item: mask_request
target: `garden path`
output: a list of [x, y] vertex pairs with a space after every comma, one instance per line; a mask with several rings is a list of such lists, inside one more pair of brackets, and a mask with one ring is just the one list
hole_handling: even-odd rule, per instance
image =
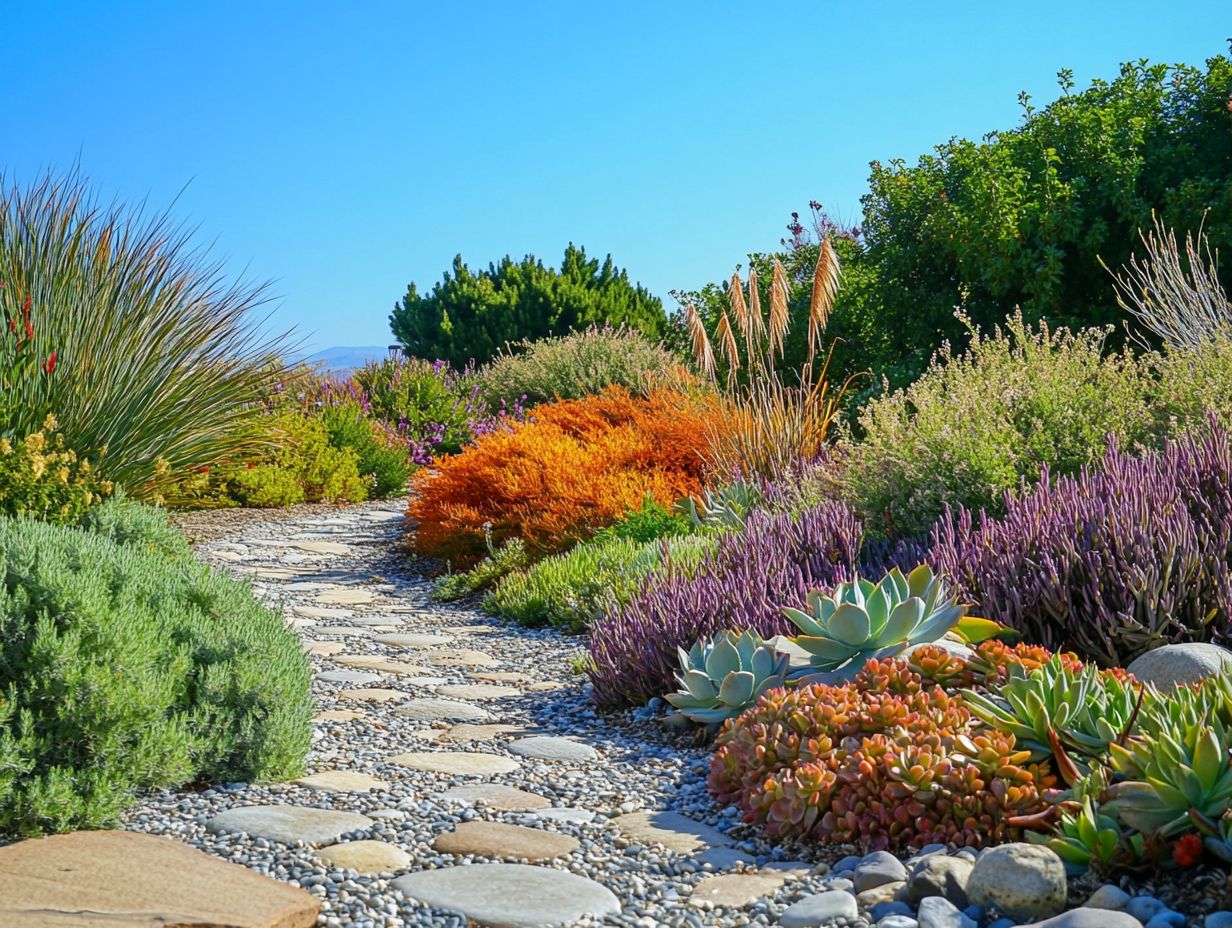
[[243, 534], [198, 545], [200, 558], [250, 579], [258, 595], [281, 607], [312, 658], [317, 710], [308, 775], [291, 783], [265, 785], [230, 783], [199, 791], [167, 791], [147, 797], [125, 818], [125, 828], [177, 837], [210, 853], [305, 888], [324, 903], [320, 924], [331, 926], [597, 925], [674, 926], [773, 924], [790, 903], [825, 888], [825, 866], [790, 861], [755, 837], [737, 838], [733, 812], [720, 813], [704, 794], [706, 752], [666, 739], [649, 711], [600, 717], [588, 702], [584, 679], [569, 670], [584, 641], [543, 630], [504, 625], [471, 608], [432, 604], [429, 581], [400, 547], [401, 506], [377, 503], [248, 527]]

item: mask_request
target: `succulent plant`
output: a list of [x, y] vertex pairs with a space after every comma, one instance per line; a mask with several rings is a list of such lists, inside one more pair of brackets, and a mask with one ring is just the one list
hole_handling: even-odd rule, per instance
[[702, 724], [716, 724], [741, 713], [768, 689], [784, 685], [790, 656], [780, 652], [750, 629], [738, 634], [728, 629], [711, 638], [699, 640], [688, 652], [678, 648], [681, 669], [676, 678], [683, 689], [664, 698], [686, 717]]
[[862, 578], [840, 583], [829, 593], [819, 590], [810, 591], [807, 596], [807, 611], [789, 607], [783, 611], [801, 633], [794, 642], [811, 655], [809, 667], [796, 672], [795, 677], [820, 671], [833, 672], [849, 677], [858, 672], [867, 660], [895, 656], [911, 645], [933, 642], [954, 631], [965, 614], [966, 607], [957, 603], [944, 582], [924, 563], [906, 575], [895, 567], [877, 584]]
[[1026, 673], [1011, 670], [1008, 680], [991, 685], [991, 695], [975, 690], [964, 691], [962, 697], [967, 708], [987, 725], [1013, 734], [1021, 746], [1030, 750], [1035, 761], [1053, 757], [1063, 764], [1066, 759], [1060, 754], [1068, 754], [1083, 775], [1090, 768], [1084, 758], [1103, 757], [1110, 744], [1123, 738], [1136, 718], [1141, 688], [1130, 677], [1092, 667], [1075, 666], [1065, 655], [1054, 655], [1047, 663]]
[[763, 502], [763, 492], [754, 484], [742, 481], [734, 481], [717, 489], [703, 488], [700, 502], [691, 497], [685, 497], [676, 503], [676, 510], [688, 516], [697, 529], [719, 528], [728, 529], [740, 529], [744, 526], [747, 515]]
[[1128, 841], [1116, 819], [1101, 808], [1090, 795], [1085, 795], [1072, 811], [1063, 811], [1053, 833], [1026, 832], [1028, 842], [1049, 847], [1060, 857], [1069, 875], [1080, 875], [1093, 865], [1106, 869], [1113, 865], [1117, 860], [1132, 856]]

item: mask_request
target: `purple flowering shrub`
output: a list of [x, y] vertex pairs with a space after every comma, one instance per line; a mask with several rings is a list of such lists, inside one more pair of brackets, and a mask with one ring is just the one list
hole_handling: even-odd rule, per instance
[[677, 647], [689, 648], [695, 641], [723, 629], [752, 629], [765, 636], [792, 633], [793, 628], [780, 607], [803, 602], [808, 589], [829, 586], [852, 577], [860, 549], [863, 528], [851, 510], [839, 502], [824, 502], [798, 513], [753, 511], [742, 531], [721, 535], [717, 548], [689, 576], [667, 570], [645, 583], [627, 605], [613, 609], [592, 627], [590, 672], [595, 700], [602, 705], [640, 704], [674, 689], [673, 674], [678, 666]]
[[1077, 476], [1051, 478], [1045, 468], [1038, 486], [1016, 497], [1007, 493], [1003, 518], [993, 518], [961, 508], [942, 517], [934, 527], [930, 563], [953, 579], [982, 615], [1020, 630], [1028, 641], [1055, 650], [1070, 649], [1106, 665], [1120, 666], [1157, 645], [1179, 641], [1228, 641], [1232, 612], [1232, 452], [1228, 432], [1213, 423], [1206, 430], [1169, 442], [1163, 450], [1136, 457], [1110, 446], [1100, 468], [1084, 468]]

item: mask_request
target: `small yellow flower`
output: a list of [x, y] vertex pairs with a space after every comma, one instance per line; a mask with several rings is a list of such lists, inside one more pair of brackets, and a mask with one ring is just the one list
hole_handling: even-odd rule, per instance
[[70, 476], [70, 471], [68, 467], [62, 467], [57, 470], [56, 476], [59, 482], [66, 484], [68, 483]]
[[84, 495], [84, 502], [87, 507], [93, 504], [94, 500], [94, 496], [92, 492], [86, 491]]
[[13, 450], [13, 447], [11, 443], [8, 439], [0, 439], [0, 454], [7, 455], [12, 454]]
[[91, 472], [91, 467], [88, 459], [82, 459], [79, 469], [82, 474], [87, 474]]
[[110, 495], [113, 490], [113, 483], [110, 481], [103, 481], [100, 485], [99, 490], [105, 495]]
[[24, 440], [23, 444], [29, 450], [37, 454], [45, 448], [46, 440], [42, 432], [36, 431], [27, 436]]
[[166, 459], [160, 458], [155, 461], [154, 472], [155, 477], [162, 477], [167, 475], [171, 469], [170, 464]]
[[42, 428], [46, 431], [53, 432], [58, 429], [58, 421], [54, 414], [49, 413], [44, 420]]

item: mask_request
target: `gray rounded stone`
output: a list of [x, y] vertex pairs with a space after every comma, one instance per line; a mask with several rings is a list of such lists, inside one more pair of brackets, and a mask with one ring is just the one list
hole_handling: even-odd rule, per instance
[[1023, 843], [1009, 843], [985, 850], [976, 861], [967, 883], [967, 895], [973, 905], [994, 906], [1004, 915], [1020, 921], [1036, 920], [1059, 914], [1065, 908], [1068, 886], [1064, 865], [1059, 856], [1047, 847]]
[[499, 755], [479, 753], [440, 751], [442, 752], [410, 752], [389, 758], [389, 762], [414, 770], [439, 773], [457, 776], [487, 776], [509, 773], [519, 768], [517, 760]]
[[1086, 907], [1114, 911], [1120, 911], [1124, 910], [1131, 897], [1127, 892], [1114, 884], [1108, 883], [1102, 885], [1082, 904]]
[[917, 914], [917, 918], [920, 928], [977, 928], [977, 923], [966, 915], [950, 902], [941, 896], [933, 896], [922, 899]]
[[786, 928], [816, 928], [830, 923], [839, 918], [854, 919], [858, 914], [858, 906], [854, 896], [844, 890], [831, 890], [808, 896], [795, 903], [783, 912], [778, 923]]
[[925, 857], [916, 864], [907, 879], [906, 902], [916, 905], [923, 899], [930, 896], [942, 896], [959, 908], [966, 908], [969, 904], [967, 886], [974, 863], [967, 858], [936, 853]]
[[1051, 918], [1031, 924], [1028, 928], [1142, 928], [1142, 924], [1136, 919], [1124, 912], [1083, 907], [1070, 910]]
[[317, 679], [326, 683], [349, 684], [360, 684], [373, 683], [383, 679], [383, 674], [352, 670], [327, 671], [317, 674]]
[[907, 879], [907, 870], [898, 858], [886, 851], [878, 851], [866, 855], [856, 867], [853, 881], [857, 894], [876, 888], [885, 884], [902, 882]]
[[435, 908], [453, 911], [488, 928], [544, 928], [572, 923], [586, 916], [599, 918], [620, 913], [620, 903], [612, 892], [596, 882], [565, 871], [522, 864], [473, 864], [426, 871], [392, 880], [391, 886], [419, 902]]
[[490, 718], [488, 711], [480, 707], [468, 703], [447, 699], [425, 697], [412, 699], [393, 713], [399, 717], [422, 721], [482, 722]]
[[265, 806], [245, 806], [229, 809], [206, 822], [206, 830], [215, 835], [244, 832], [251, 836], [291, 844], [301, 841], [307, 844], [335, 843], [343, 834], [365, 830], [373, 825], [373, 820], [361, 814], [286, 805], [269, 805]]
[[509, 750], [516, 755], [533, 759], [569, 763], [580, 763], [595, 760], [598, 755], [593, 747], [568, 738], [548, 736], [533, 736], [513, 741], [509, 746]]
[[1232, 672], [1232, 652], [1216, 645], [1205, 643], [1187, 643], [1162, 646], [1141, 655], [1126, 668], [1142, 683], [1151, 683], [1165, 693], [1177, 685], [1197, 682], [1222, 673]]
[[731, 837], [710, 826], [675, 812], [658, 811], [654, 812], [635, 812], [615, 817], [613, 821], [623, 834], [639, 842], [659, 844], [678, 853], [690, 853], [714, 846], [728, 846], [734, 843]]

